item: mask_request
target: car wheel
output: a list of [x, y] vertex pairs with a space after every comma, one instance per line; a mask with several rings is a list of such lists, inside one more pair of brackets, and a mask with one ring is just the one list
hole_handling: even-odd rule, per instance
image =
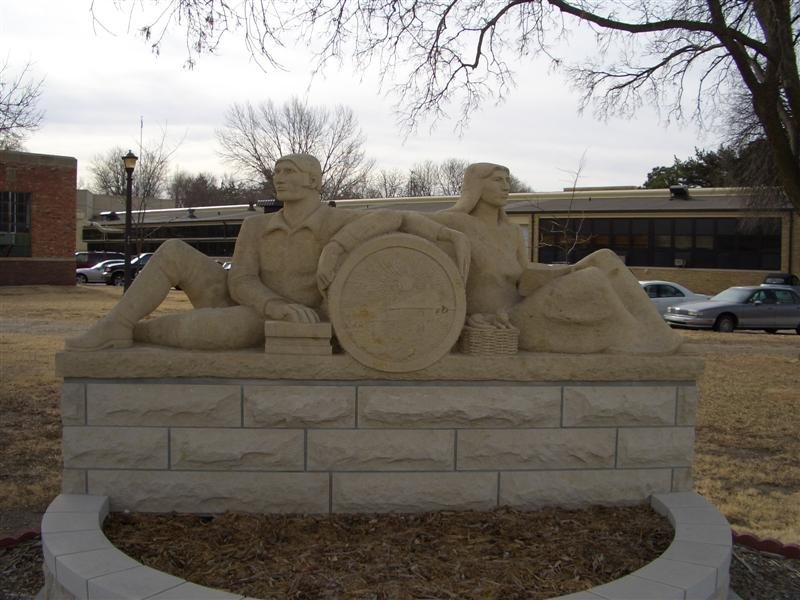
[[112, 277], [112, 284], [116, 286], [123, 286], [125, 281], [124, 273], [115, 273]]
[[76, 277], [76, 283], [79, 284], [87, 284], [88, 282], [88, 278], [83, 274], [77, 274]]
[[778, 330], [773, 328], [768, 328], [770, 329], [765, 329], [764, 331], [769, 334], [776, 334]]
[[725, 333], [729, 333], [735, 330], [736, 323], [735, 318], [731, 315], [721, 315], [717, 320], [714, 326], [714, 330]]

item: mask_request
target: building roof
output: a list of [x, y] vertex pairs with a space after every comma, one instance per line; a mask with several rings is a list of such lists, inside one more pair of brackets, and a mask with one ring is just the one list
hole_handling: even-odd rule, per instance
[[[750, 208], [749, 203], [754, 193], [732, 188], [711, 188], [709, 189], [688, 189], [688, 198], [678, 198], [671, 196], [668, 190], [636, 190], [632, 192], [617, 192], [601, 193], [595, 191], [575, 192], [563, 192], [557, 195], [543, 193], [542, 197], [520, 200], [513, 200], [505, 207], [508, 214], [533, 213], [564, 213], [651, 212], [655, 213], [674, 212], [703, 212], [740, 211], [760, 210]], [[787, 201], [783, 205], [772, 207], [770, 211], [793, 211], [791, 204]]]
[[[688, 198], [674, 198], [667, 189], [616, 189], [579, 189], [575, 191], [541, 192], [512, 194], [505, 211], [510, 214], [620, 213], [717, 212], [738, 212], [754, 210], [749, 208], [748, 201], [754, 193], [736, 188], [700, 188], [688, 190]], [[146, 210], [143, 220], [138, 218], [138, 211], [134, 211], [134, 221], [149, 224], [165, 224], [169, 223], [192, 224], [227, 221], [238, 222], [263, 210], [260, 206], [243, 204]], [[453, 196], [377, 199], [337, 200], [336, 206], [364, 210], [388, 209], [433, 212], [446, 209], [453, 205], [457, 198]], [[124, 223], [124, 212], [118, 211], [114, 220], [102, 220], [101, 224], [113, 227]], [[792, 205], [787, 201], [784, 205], [773, 208], [769, 212], [793, 211]]]
[[71, 168], [77, 166], [77, 159], [73, 157], [58, 155], [53, 155], [7, 150], [0, 150], [0, 161], [5, 163], [63, 167]]

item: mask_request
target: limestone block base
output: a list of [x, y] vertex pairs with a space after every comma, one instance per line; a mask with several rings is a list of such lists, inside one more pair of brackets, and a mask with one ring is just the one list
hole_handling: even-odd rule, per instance
[[208, 375], [220, 367], [208, 362], [220, 353], [157, 350], [167, 363], [182, 365], [170, 378], [142, 376], [152, 362], [152, 354], [136, 349], [104, 352], [115, 360], [94, 365], [95, 377], [87, 376], [86, 363], [96, 353], [62, 353], [57, 360], [65, 382], [62, 396], [63, 418], [64, 492], [108, 496], [113, 510], [216, 513], [227, 511], [327, 513], [488, 509], [502, 505], [531, 509], [551, 505], [626, 504], [643, 502], [652, 494], [690, 490], [699, 363], [680, 357], [605, 356], [603, 370], [594, 358], [520, 353], [497, 364], [496, 379], [487, 379], [494, 358], [451, 356], [420, 372], [369, 377], [346, 356], [298, 357], [293, 369], [282, 371], [287, 356], [271, 362], [262, 354], [225, 353], [222, 360], [237, 376]]

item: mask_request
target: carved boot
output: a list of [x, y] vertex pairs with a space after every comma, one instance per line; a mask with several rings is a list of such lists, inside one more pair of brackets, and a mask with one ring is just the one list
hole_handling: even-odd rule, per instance
[[92, 351], [113, 348], [126, 348], [132, 346], [134, 324], [157, 308], [166, 296], [173, 284], [157, 265], [148, 264], [136, 278], [133, 284], [111, 311], [81, 335], [66, 339], [65, 348], [72, 350]]
[[79, 350], [90, 351], [114, 348], [126, 348], [133, 345], [133, 323], [120, 318], [116, 318], [109, 314], [93, 325], [85, 333], [65, 339], [65, 348], [71, 350]]

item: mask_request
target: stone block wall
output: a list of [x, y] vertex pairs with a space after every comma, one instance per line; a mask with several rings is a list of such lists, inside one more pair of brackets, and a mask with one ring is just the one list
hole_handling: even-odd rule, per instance
[[67, 379], [62, 391], [64, 492], [109, 496], [113, 510], [215, 512], [227, 511], [328, 513], [472, 509], [486, 510], [503, 504], [525, 509], [551, 505], [615, 504], [641, 502], [654, 493], [690, 490], [697, 390], [693, 382], [656, 382], [648, 381], [541, 383], [512, 382], [264, 381], [208, 379], [188, 382], [155, 380], [106, 381]]

